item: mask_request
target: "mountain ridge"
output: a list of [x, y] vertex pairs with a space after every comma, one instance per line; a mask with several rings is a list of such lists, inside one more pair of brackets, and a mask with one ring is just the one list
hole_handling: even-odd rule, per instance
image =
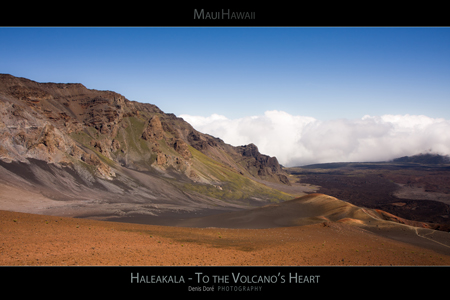
[[[291, 195], [264, 185], [264, 181], [289, 186], [287, 174], [280, 166], [277, 159], [260, 153], [256, 145], [231, 146], [219, 138], [197, 131], [188, 123], [173, 114], [163, 112], [156, 105], [129, 100], [118, 92], [89, 89], [80, 83], [41, 83], [28, 79], [0, 73], [0, 152], [1, 168], [17, 175], [28, 184], [33, 185], [30, 178], [22, 175], [31, 172], [46, 190], [48, 194], [58, 194], [49, 191], [53, 189], [65, 190], [71, 199], [86, 199], [93, 190], [94, 185], [103, 187], [107, 193], [102, 198], [113, 198], [120, 202], [114, 191], [122, 195], [125, 203], [133, 202], [136, 197], [151, 202], [156, 198], [171, 201], [178, 199], [177, 203], [188, 202], [197, 209], [207, 204], [222, 207], [242, 207], [242, 203], [280, 201], [290, 199]], [[3, 182], [19, 186], [19, 181], [3, 177]], [[159, 185], [173, 191], [157, 190]], [[36, 161], [44, 162], [55, 167], [48, 167]], [[59, 172], [59, 177], [54, 175]]]
[[[62, 128], [64, 133], [71, 134], [73, 139], [80, 141], [82, 138], [75, 135], [86, 133], [90, 138], [90, 145], [99, 152], [109, 158], [126, 164], [129, 157], [114, 152], [118, 150], [125, 152], [124, 146], [120, 142], [120, 130], [125, 129], [129, 126], [143, 126], [142, 134], [139, 138], [147, 141], [156, 160], [161, 151], [158, 141], [162, 140], [187, 160], [192, 157], [187, 146], [191, 146], [197, 150], [210, 155], [224, 163], [227, 163], [239, 172], [249, 171], [253, 176], [270, 180], [280, 181], [280, 176], [285, 175], [282, 170], [276, 158], [261, 154], [254, 144], [236, 147], [226, 144], [220, 139], [199, 132], [181, 118], [171, 114], [166, 114], [153, 104], [130, 101], [120, 94], [110, 91], [103, 91], [88, 89], [83, 85], [78, 83], [39, 83], [28, 79], [0, 73], [1, 86], [0, 91], [9, 100], [17, 100], [45, 117], [50, 124], [42, 126], [44, 130], [42, 142], [51, 153], [55, 152], [54, 146], [60, 146], [61, 141], [51, 141], [58, 138], [59, 132]], [[243, 165], [239, 165], [214, 152], [214, 147], [218, 147], [228, 152], [232, 152], [235, 157], [247, 163]], [[20, 118], [23, 120], [28, 112], [12, 103], [11, 114], [17, 117], [13, 122]], [[164, 159], [160, 154], [158, 165], [163, 165]], [[36, 128], [35, 124], [30, 124], [27, 129]], [[134, 152], [148, 149], [130, 149]], [[21, 130], [19, 137], [26, 138]], [[14, 125], [9, 125], [8, 129], [14, 129]], [[97, 132], [88, 132], [94, 128]], [[289, 183], [283, 178], [284, 183]], [[123, 120], [129, 118], [136, 119]]]

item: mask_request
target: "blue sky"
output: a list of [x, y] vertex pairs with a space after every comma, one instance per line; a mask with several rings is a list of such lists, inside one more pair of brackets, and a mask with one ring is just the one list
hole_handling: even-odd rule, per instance
[[90, 88], [114, 90], [133, 100], [155, 104], [165, 111], [177, 114], [197, 114], [206, 116], [216, 112], [231, 118], [260, 114], [267, 110], [279, 109], [298, 115], [306, 115], [321, 119], [361, 117], [366, 114], [425, 114], [431, 117], [450, 117], [450, 28], [151, 28], [89, 28], [0, 28], [0, 72], [28, 78], [36, 81], [79, 82]]
[[92, 28], [17, 28], [1, 27], [0, 32], [0, 73], [6, 73], [40, 82], [79, 82], [89, 88], [116, 91], [131, 100], [155, 104], [165, 112], [179, 115], [208, 118], [215, 114], [230, 120], [241, 120], [254, 116], [262, 118], [269, 111], [285, 112], [291, 116], [312, 117], [318, 122], [332, 122], [339, 119], [358, 120], [365, 116], [402, 115], [423, 115], [429, 118], [450, 120], [450, 28], [421, 27], [417, 28], [330, 28], [280, 27], [160, 28], [156, 27]]

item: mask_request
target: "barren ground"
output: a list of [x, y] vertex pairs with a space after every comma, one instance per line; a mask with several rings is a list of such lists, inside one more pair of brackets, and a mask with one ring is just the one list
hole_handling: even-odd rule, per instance
[[221, 266], [314, 265], [450, 265], [450, 256], [433, 250], [415, 246], [379, 236], [357, 227], [340, 222], [320, 223], [302, 226], [255, 229], [194, 228], [146, 225], [40, 215], [5, 211], [0, 211], [0, 265], [6, 266], [29, 265], [67, 265], [162, 266]]

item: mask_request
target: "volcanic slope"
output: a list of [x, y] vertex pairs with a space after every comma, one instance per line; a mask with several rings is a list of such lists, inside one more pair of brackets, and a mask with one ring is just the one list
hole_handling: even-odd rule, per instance
[[103, 219], [136, 215], [157, 216], [164, 214], [190, 213], [213, 209], [221, 211], [239, 209], [292, 199], [292, 195], [273, 188], [266, 184], [291, 187], [288, 177], [275, 158], [260, 153], [256, 145], [231, 146], [219, 139], [197, 131], [188, 123], [172, 114], [166, 114], [154, 105], [129, 100], [116, 92], [88, 89], [81, 84], [51, 83], [42, 83], [6, 74], [0, 74], [0, 184], [1, 194], [0, 209], [52, 215], [81, 216]]
[[426, 153], [408, 157], [404, 157], [385, 162], [377, 162], [355, 163], [356, 162], [320, 164], [299, 167], [285, 168], [291, 175], [291, 181], [304, 184], [308, 183], [317, 187], [317, 192], [333, 196], [356, 205], [385, 211], [402, 218], [414, 221], [422, 226], [448, 232], [450, 228], [450, 167], [448, 157]]
[[176, 225], [182, 227], [191, 227], [206, 228], [211, 227], [241, 229], [263, 229], [281, 227], [307, 226], [317, 224], [321, 224], [325, 227], [341, 224], [361, 229], [370, 235], [370, 233], [419, 247], [429, 249], [450, 256], [450, 237], [448, 233], [418, 226], [407, 220], [389, 214], [380, 210], [359, 207], [331, 196], [315, 193], [284, 202], [246, 210], [178, 221]]
[[[324, 265], [450, 265], [450, 241], [447, 233], [414, 227], [385, 220], [382, 213], [375, 210], [364, 209], [323, 194], [312, 194], [284, 202], [247, 210], [188, 220], [178, 220], [178, 226], [162, 226], [48, 216], [0, 210], [0, 233], [4, 242], [0, 245], [0, 265], [157, 265], [161, 266], [182, 265], [260, 266], [267, 265], [283, 265], [290, 266], [309, 265], [313, 266]], [[410, 278], [415, 280], [420, 273]]]

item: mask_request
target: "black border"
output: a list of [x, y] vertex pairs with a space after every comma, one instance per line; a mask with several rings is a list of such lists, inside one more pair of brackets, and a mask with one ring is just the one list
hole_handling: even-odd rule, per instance
[[[429, 292], [433, 290], [441, 290], [446, 282], [447, 267], [414, 266], [410, 267], [388, 267], [356, 266], [344, 267], [336, 266], [260, 267], [105, 267], [54, 267], [50, 266], [38, 267], [22, 266], [18, 267], [0, 266], [0, 274], [5, 292], [9, 290], [18, 292], [27, 291], [36, 295], [43, 293], [55, 293], [62, 297], [73, 296], [120, 296], [157, 297], [160, 291], [170, 296], [180, 294], [198, 296], [233, 295], [272, 296], [279, 295], [305, 297], [304, 292], [312, 292], [315, 297], [331, 296], [348, 297], [386, 296], [399, 291], [403, 297], [409, 291], [418, 296], [417, 292]], [[193, 4], [185, 5], [162, 3], [142, 3], [125, 5], [113, 3], [100, 4], [88, 6], [80, 3], [70, 3], [57, 7], [34, 2], [36, 3], [18, 4], [10, 3], [4, 13], [9, 16], [3, 19], [0, 26], [13, 27], [68, 27], [91, 27], [95, 26], [116, 27], [292, 27], [373, 27], [424, 26], [447, 27], [449, 20], [444, 8], [434, 7], [396, 8], [381, 4], [350, 5], [318, 3], [314, 5], [304, 3], [243, 6], [222, 5], [208, 6]], [[292, 273], [320, 276], [318, 283], [283, 283], [279, 282], [267, 284], [222, 284], [226, 286], [262, 286], [262, 291], [246, 292], [238, 291], [220, 292], [201, 292], [189, 291], [189, 286], [207, 286], [211, 284], [195, 284], [187, 281], [197, 273], [202, 273], [210, 278], [214, 275], [219, 276], [230, 276], [237, 273], [249, 275], [286, 275]], [[226, 8], [234, 11], [255, 12], [255, 20], [194, 20], [194, 9], [203, 9], [207, 11], [218, 11]], [[184, 276], [186, 283], [131, 283], [132, 273], [147, 276]]]
[[36, 296], [42, 291], [58, 293], [62, 296], [71, 296], [77, 294], [86, 296], [107, 295], [118, 296], [118, 293], [124, 293], [128, 296], [156, 296], [160, 291], [166, 296], [184, 295], [191, 296], [244, 295], [260, 296], [296, 293], [291, 295], [305, 296], [309, 292], [321, 297], [325, 295], [367, 297], [371, 295], [387, 297], [400, 289], [403, 296], [408, 293], [427, 292], [434, 290], [441, 290], [447, 282], [445, 274], [436, 271], [448, 271], [448, 267], [410, 267], [406, 266], [394, 267], [358, 266], [347, 267], [335, 266], [261, 267], [143, 267], [136, 266], [108, 267], [77, 266], [73, 267], [0, 267], [0, 273], [4, 290], [36, 287]]
[[[180, 4], [169, 2], [147, 3], [111, 3], [86, 5], [81, 3], [71, 3], [67, 5], [56, 6], [34, 2], [25, 4], [21, 3], [10, 3], [4, 12], [7, 17], [2, 19], [0, 26], [17, 27], [27, 26], [74, 27], [90, 27], [94, 26], [119, 27], [264, 27], [395, 27], [403, 26], [410, 27], [447, 27], [449, 23], [448, 13], [444, 7], [435, 6], [413, 5], [404, 6], [388, 4], [372, 3], [344, 4], [340, 2], [329, 3], [319, 2], [311, 3], [301, 2], [297, 3], [243, 4], [202, 4], [198, 3]], [[194, 12], [197, 8], [199, 12], [202, 8], [206, 12], [215, 12], [229, 9], [233, 12], [255, 12], [255, 19], [231, 20], [194, 19]]]

